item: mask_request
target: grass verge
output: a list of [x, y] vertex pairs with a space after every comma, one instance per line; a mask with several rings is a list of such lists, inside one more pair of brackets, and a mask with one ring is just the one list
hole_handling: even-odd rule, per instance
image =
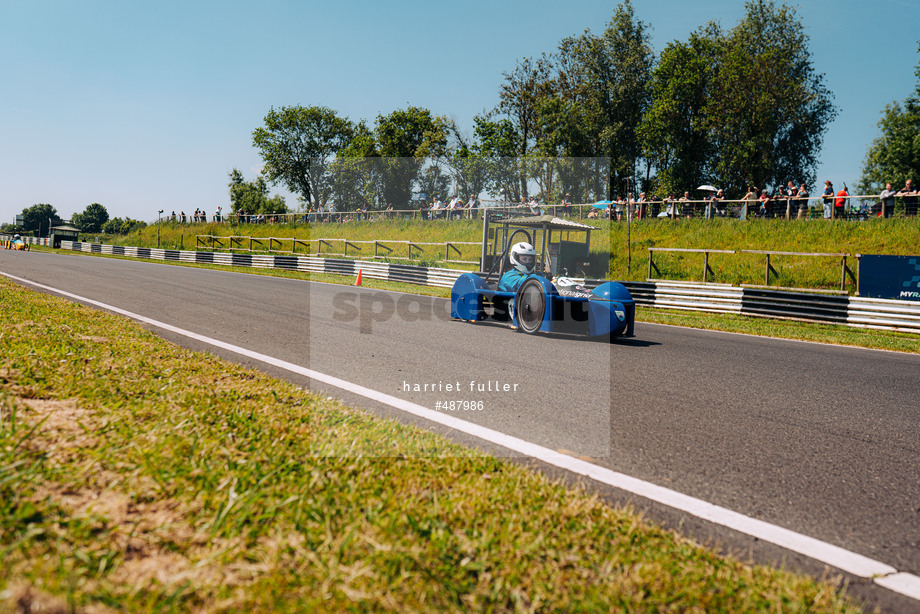
[[611, 508], [585, 492], [565, 488], [523, 468], [460, 447], [430, 433], [368, 416], [251, 370], [169, 344], [133, 322], [25, 289], [0, 277], [0, 554], [0, 609], [28, 611], [313, 611], [623, 610], [856, 612], [833, 579], [823, 582], [719, 556], [675, 534], [650, 526], [629, 510]]
[[[609, 254], [609, 278], [642, 282], [648, 275], [649, 247], [724, 250], [765, 250], [802, 253], [916, 255], [920, 217], [899, 217], [861, 222], [836, 220], [730, 219], [647, 219], [629, 225], [605, 220], [585, 220], [598, 230], [592, 232], [592, 252]], [[482, 233], [482, 220], [382, 220], [333, 224], [179, 224], [164, 222], [158, 229], [155, 224], [127, 236], [99, 237], [105, 242], [124, 245], [195, 249], [195, 235], [242, 235], [246, 236], [309, 239], [325, 238], [333, 242], [323, 250], [343, 252], [341, 241], [410, 240], [420, 243], [454, 241], [471, 242], [477, 245], [458, 246], [463, 254], [453, 259], [478, 260]], [[783, 255], [771, 257], [771, 285], [777, 287], [839, 289], [842, 272], [840, 257]], [[763, 284], [766, 272], [764, 254], [711, 254], [708, 262], [712, 270], [708, 280], [734, 284]], [[704, 261], [701, 253], [655, 252], [653, 277], [674, 280], [701, 281]], [[410, 264], [464, 267], [443, 263], [444, 247], [425, 246]], [[366, 259], [374, 250], [370, 245], [354, 244], [349, 249], [349, 256]], [[391, 243], [394, 255], [402, 255], [403, 248]], [[848, 267], [855, 272], [857, 259], [850, 257]], [[855, 284], [847, 283], [851, 293]]]

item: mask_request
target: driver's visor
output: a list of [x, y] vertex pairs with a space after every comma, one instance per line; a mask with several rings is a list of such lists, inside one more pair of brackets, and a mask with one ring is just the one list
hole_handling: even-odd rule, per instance
[[535, 257], [532, 255], [520, 255], [516, 257], [520, 263], [526, 266], [534, 265]]

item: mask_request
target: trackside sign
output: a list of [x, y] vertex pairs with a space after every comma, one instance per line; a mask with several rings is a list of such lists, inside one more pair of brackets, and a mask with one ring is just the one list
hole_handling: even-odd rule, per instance
[[859, 255], [859, 295], [866, 297], [920, 301], [920, 256]]

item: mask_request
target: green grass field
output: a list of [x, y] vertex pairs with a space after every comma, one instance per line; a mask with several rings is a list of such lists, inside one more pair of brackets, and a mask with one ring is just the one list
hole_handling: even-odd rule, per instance
[[616, 509], [578, 489], [566, 488], [522, 467], [460, 447], [430, 433], [372, 417], [263, 374], [167, 343], [133, 322], [25, 289], [0, 277], [0, 557], [0, 610], [25, 612], [190, 611], [540, 611], [855, 612], [859, 609], [842, 597], [838, 578], [815, 580], [721, 556], [648, 523], [630, 509]]

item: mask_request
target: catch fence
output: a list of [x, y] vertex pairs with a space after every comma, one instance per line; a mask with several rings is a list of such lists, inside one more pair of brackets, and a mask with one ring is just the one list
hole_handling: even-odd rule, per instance
[[[363, 240], [340, 238], [327, 238], [305, 239], [266, 237], [211, 235], [196, 235], [196, 250], [203, 248], [215, 251], [235, 251], [297, 254], [298, 246], [302, 247], [305, 254], [313, 253], [318, 256], [322, 254], [328, 255], [357, 256], [369, 258], [392, 260], [419, 260], [432, 259], [453, 264], [464, 264], [479, 265], [479, 259], [471, 260], [461, 259], [469, 250], [463, 250], [468, 246], [475, 246], [474, 253], [478, 253], [481, 243], [457, 241], [431, 242], [400, 240], [383, 240], [379, 239]], [[364, 253], [362, 246], [372, 247], [374, 254]], [[433, 246], [441, 249], [431, 250]]]
[[[595, 203], [513, 203], [506, 200], [479, 199], [477, 207], [464, 206], [459, 209], [420, 207], [339, 211], [329, 210], [260, 215], [240, 214], [214, 214], [209, 221], [237, 225], [353, 223], [411, 219], [449, 222], [459, 220], [481, 219], [483, 209], [525, 213], [550, 213], [557, 216], [574, 219], [604, 218], [625, 221], [664, 218], [675, 220], [694, 218], [714, 219], [720, 217], [741, 218], [820, 219], [824, 216], [824, 202], [826, 198], [822, 195], [802, 197], [782, 195], [763, 200], [759, 198], [714, 200], [686, 197], [639, 201], [616, 200], [602, 205]], [[880, 194], [833, 196], [832, 201], [843, 200], [846, 204], [841, 208], [831, 207], [830, 216], [853, 220], [862, 220], [893, 215], [916, 215], [920, 194], [914, 193], [882, 199]], [[206, 215], [196, 218], [180, 215], [163, 217], [159, 222], [176, 224], [199, 223], [209, 219]]]

